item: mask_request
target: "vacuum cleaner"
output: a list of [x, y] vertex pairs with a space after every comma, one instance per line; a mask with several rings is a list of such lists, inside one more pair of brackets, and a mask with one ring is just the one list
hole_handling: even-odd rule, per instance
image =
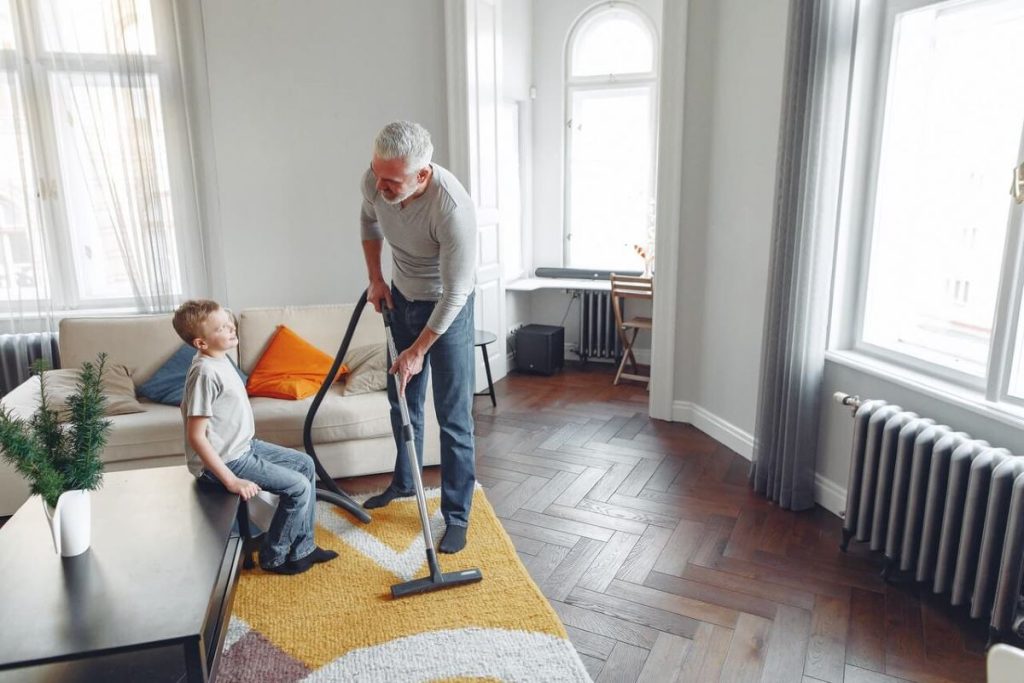
[[367, 300], [365, 290], [356, 305], [349, 322], [348, 327], [332, 365], [308, 410], [303, 429], [303, 441], [305, 450], [314, 462], [319, 484], [316, 490], [316, 499], [331, 503], [344, 509], [361, 522], [369, 523], [371, 518], [364, 508], [338, 487], [322, 465], [316, 454], [311, 435], [311, 431], [316, 413], [328, 391], [334, 383], [338, 371], [348, 350], [355, 330]]
[[[482, 581], [482, 572], [476, 568], [446, 573], [441, 572], [437, 559], [430, 527], [426, 501], [415, 443], [414, 433], [404, 392], [397, 390], [397, 378], [394, 378], [402, 420], [402, 432], [413, 477], [421, 525], [423, 533], [429, 576], [394, 585], [390, 588], [394, 599]], [[391, 328], [392, 322], [392, 312], [384, 306], [380, 306], [383, 314], [390, 365], [398, 355]], [[365, 292], [362, 301], [365, 303]]]

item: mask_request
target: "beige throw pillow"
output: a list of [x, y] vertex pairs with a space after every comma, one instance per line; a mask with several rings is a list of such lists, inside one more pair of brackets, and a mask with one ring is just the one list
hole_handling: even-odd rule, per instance
[[343, 395], [353, 395], [385, 390], [387, 386], [387, 353], [385, 344], [371, 344], [350, 349], [343, 360], [350, 372], [346, 375], [343, 391]]
[[[121, 414], [144, 412], [143, 406], [135, 398], [135, 388], [127, 368], [122, 365], [107, 365], [103, 375], [103, 392], [107, 399], [105, 415], [109, 416]], [[59, 369], [47, 371], [45, 375], [45, 383], [47, 399], [51, 409], [57, 411], [60, 421], [67, 421], [71, 415], [67, 399], [77, 390], [80, 374], [79, 369]]]

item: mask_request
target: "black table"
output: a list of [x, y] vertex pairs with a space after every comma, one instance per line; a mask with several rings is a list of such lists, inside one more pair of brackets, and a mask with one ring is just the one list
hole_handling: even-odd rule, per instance
[[73, 559], [57, 556], [39, 498], [32, 496], [0, 531], [0, 681], [93, 681], [122, 680], [155, 681], [206, 681], [216, 674], [217, 656], [223, 643], [237, 580], [241, 542], [233, 529], [239, 497], [208, 487], [200, 488], [184, 466], [106, 473], [102, 490], [91, 492], [92, 515], [91, 548]]
[[489, 362], [489, 357], [487, 349], [487, 345], [496, 341], [497, 337], [492, 333], [485, 331], [475, 330], [474, 337], [474, 345], [480, 347], [483, 355], [483, 359], [488, 385], [488, 390], [474, 394], [477, 396], [490, 396], [493, 407], [496, 407], [496, 400], [490, 367]]

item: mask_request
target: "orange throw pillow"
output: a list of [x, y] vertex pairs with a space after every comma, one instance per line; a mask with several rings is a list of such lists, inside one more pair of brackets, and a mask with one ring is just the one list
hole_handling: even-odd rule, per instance
[[[332, 358], [302, 338], [286, 326], [280, 325], [248, 378], [247, 392], [250, 397], [263, 397], [296, 400], [312, 396], [317, 392], [333, 362]], [[336, 380], [349, 371], [343, 364], [337, 373]]]

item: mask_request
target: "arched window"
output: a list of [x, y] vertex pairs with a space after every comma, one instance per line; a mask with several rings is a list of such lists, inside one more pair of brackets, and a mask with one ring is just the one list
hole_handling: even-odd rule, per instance
[[617, 1], [594, 8], [581, 15], [569, 35], [566, 53], [566, 106], [567, 116], [565, 194], [566, 266], [586, 268], [624, 270], [642, 270], [643, 264], [633, 245], [653, 249], [655, 155], [657, 132], [657, 36], [653, 24], [637, 7]]

